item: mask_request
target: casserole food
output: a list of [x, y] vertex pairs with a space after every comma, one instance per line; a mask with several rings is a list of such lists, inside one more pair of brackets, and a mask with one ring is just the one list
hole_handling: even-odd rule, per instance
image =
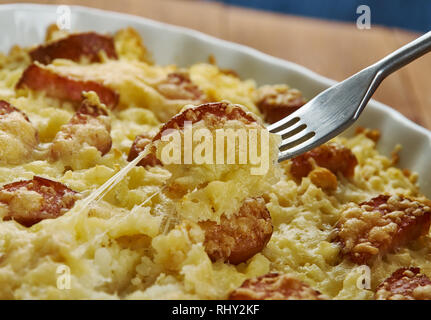
[[[211, 132], [224, 128], [264, 129], [261, 117], [271, 121], [279, 113], [300, 107], [304, 100], [299, 92], [284, 85], [258, 87], [253, 80], [241, 80], [232, 73], [208, 63], [196, 63], [187, 68], [154, 65], [134, 29], [122, 29], [112, 37], [90, 33], [70, 37], [51, 27], [47, 44], [31, 49], [15, 48], [1, 63], [3, 136], [7, 145], [18, 147], [5, 150], [0, 173], [2, 185], [0, 200], [3, 220], [0, 224], [1, 253], [0, 276], [2, 298], [204, 298], [306, 298], [371, 299], [380, 284], [378, 297], [427, 298], [429, 293], [428, 282], [412, 281], [410, 291], [384, 294], [401, 272], [390, 275], [400, 268], [416, 267], [410, 278], [429, 276], [429, 200], [422, 196], [416, 184], [417, 175], [394, 167], [394, 160], [381, 155], [376, 148], [379, 136], [378, 131], [360, 130], [351, 138], [340, 137], [331, 143], [279, 166], [275, 164], [277, 137], [269, 136], [269, 169], [259, 176], [250, 174], [248, 165], [167, 164], [161, 157], [162, 131], [175, 128], [185, 137], [184, 119]], [[128, 164], [128, 160], [138, 163], [101, 198], [94, 200], [94, 191]], [[365, 266], [370, 266], [370, 289], [358, 285]], [[56, 47], [69, 47], [80, 48], [78, 55], [63, 57]], [[86, 38], [100, 38], [98, 50], [85, 50]], [[70, 286], [59, 285], [65, 275], [70, 277]]]

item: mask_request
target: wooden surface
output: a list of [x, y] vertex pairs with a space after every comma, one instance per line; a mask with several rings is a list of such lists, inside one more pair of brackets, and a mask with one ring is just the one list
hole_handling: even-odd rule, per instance
[[[78, 0], [57, 1], [41, 0], [33, 2], [56, 4], [75, 4], [128, 13], [194, 29], [227, 40], [247, 45], [269, 54], [295, 62], [335, 80], [342, 80], [415, 38], [417, 34], [396, 29], [374, 26], [369, 30], [358, 30], [355, 23], [340, 23], [272, 13], [227, 6], [219, 3], [190, 0], [97, 0], [90, 1]], [[386, 79], [375, 94], [374, 98], [396, 109], [418, 124], [431, 129], [431, 84], [429, 83], [431, 66], [431, 54], [418, 60]], [[1, 0], [0, 3], [8, 3]]]

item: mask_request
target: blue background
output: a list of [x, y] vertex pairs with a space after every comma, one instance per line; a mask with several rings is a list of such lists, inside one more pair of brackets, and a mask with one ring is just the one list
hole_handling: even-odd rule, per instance
[[229, 4], [290, 14], [351, 22], [356, 22], [357, 17], [356, 8], [360, 5], [368, 5], [371, 10], [371, 24], [377, 24], [425, 32], [431, 30], [431, 0], [206, 0], [221, 2]]

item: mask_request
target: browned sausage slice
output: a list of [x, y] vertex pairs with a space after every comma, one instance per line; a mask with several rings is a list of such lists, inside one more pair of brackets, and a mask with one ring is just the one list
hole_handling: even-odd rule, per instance
[[267, 85], [259, 88], [257, 105], [264, 116], [266, 122], [270, 123], [274, 123], [289, 115], [304, 105], [306, 101], [298, 90], [292, 89], [284, 85]]
[[24, 71], [16, 86], [17, 89], [26, 88], [37, 91], [44, 91], [47, 95], [55, 98], [77, 102], [82, 101], [82, 92], [95, 91], [103, 104], [113, 109], [117, 105], [119, 98], [117, 93], [111, 89], [97, 82], [91, 81], [85, 81], [74, 79], [68, 76], [59, 75], [48, 69], [36, 64], [32, 64]]
[[102, 155], [106, 154], [111, 149], [112, 143], [112, 139], [110, 133], [110, 120], [107, 111], [96, 101], [87, 98], [82, 101], [81, 106], [69, 122], [69, 123], [63, 126], [54, 139], [51, 146], [51, 154], [54, 160], [65, 158], [79, 151], [84, 144], [95, 147], [100, 151]]
[[376, 291], [375, 298], [379, 300], [431, 300], [431, 280], [424, 274], [420, 274], [420, 268], [413, 267], [409, 268], [401, 268], [397, 270], [388, 278], [384, 282], [380, 284]]
[[[146, 134], [143, 134], [136, 136], [134, 141], [130, 149], [127, 160], [129, 161], [129, 162], [134, 160], [145, 148], [148, 145], [152, 142], [152, 138], [150, 135]], [[139, 166], [151, 166], [160, 165], [161, 163], [156, 157], [152, 155], [149, 155], [146, 157], [137, 164]]]
[[68, 209], [72, 208], [77, 198], [77, 193], [61, 183], [37, 176], [31, 180], [27, 180], [15, 182], [5, 185], [0, 190], [0, 203], [7, 205], [7, 213], [3, 218], [6, 220], [14, 220], [26, 227], [29, 227], [45, 219], [54, 219], [66, 213]]
[[313, 289], [308, 285], [292, 276], [286, 274], [270, 273], [259, 277], [246, 280], [242, 285], [231, 293], [229, 297], [230, 300], [324, 300], [328, 299], [318, 291]]
[[[240, 107], [232, 104], [221, 102], [216, 103], [206, 103], [195, 107], [189, 108], [178, 114], [165, 123], [156, 135], [152, 138], [151, 143], [161, 139], [163, 132], [169, 129], [183, 130], [185, 121], [190, 121], [192, 124], [204, 120], [209, 127], [231, 120], [238, 120], [246, 124], [258, 121], [251, 113], [245, 111]], [[138, 163], [142, 166], [160, 164], [160, 162], [155, 156], [156, 151], [154, 146], [152, 146], [150, 153]], [[138, 137], [133, 144], [131, 149], [129, 152], [128, 161], [134, 160], [144, 148], [138, 148], [138, 143], [137, 139], [142, 139]]]
[[326, 168], [335, 174], [340, 173], [349, 178], [353, 177], [355, 167], [358, 163], [357, 159], [350, 149], [342, 145], [334, 143], [329, 143], [320, 146], [301, 155], [292, 159], [292, 162], [290, 170], [291, 173], [297, 180], [307, 176], [311, 172], [313, 168], [310, 162], [311, 157], [315, 161], [318, 166]]
[[156, 86], [157, 91], [158, 91], [164, 96], [168, 99], [179, 100], [191, 100], [204, 102], [205, 97], [204, 93], [199, 89], [199, 87], [192, 82], [188, 73], [179, 71], [168, 74], [168, 76]]
[[90, 62], [100, 62], [100, 52], [104, 51], [107, 57], [113, 59], [117, 59], [113, 38], [110, 36], [98, 34], [94, 32], [88, 32], [86, 33], [72, 34], [67, 37], [38, 46], [30, 51], [30, 55], [33, 61], [37, 61], [43, 64], [50, 64], [55, 59], [59, 58], [72, 60], [78, 62], [84, 57]]
[[400, 196], [379, 195], [379, 196], [358, 205], [353, 205], [344, 211], [336, 226], [337, 235], [334, 241], [340, 243], [342, 248], [342, 254], [346, 255], [354, 262], [358, 264], [369, 264], [374, 257], [380, 256], [393, 251], [424, 235], [429, 231], [431, 220], [431, 209], [429, 205], [429, 200], [425, 203], [419, 200], [415, 200]]
[[219, 260], [234, 264], [238, 264], [246, 261], [256, 254], [262, 251], [270, 239], [272, 234], [273, 230], [270, 214], [266, 207], [263, 198], [250, 198], [245, 200], [239, 211], [228, 218], [223, 215], [219, 224], [213, 221], [204, 221], [199, 223], [205, 234], [205, 239], [204, 243], [205, 249], [211, 260], [215, 261]]

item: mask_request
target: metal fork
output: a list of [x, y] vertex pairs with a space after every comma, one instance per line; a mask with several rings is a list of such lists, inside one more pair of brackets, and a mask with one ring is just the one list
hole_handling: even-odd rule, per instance
[[322, 144], [341, 133], [356, 121], [380, 83], [385, 77], [423, 55], [431, 51], [431, 31], [395, 51], [376, 63], [366, 68], [340, 83], [333, 86], [324, 91], [293, 113], [268, 127], [268, 131], [282, 135], [282, 141], [278, 158], [278, 162], [297, 156]]

